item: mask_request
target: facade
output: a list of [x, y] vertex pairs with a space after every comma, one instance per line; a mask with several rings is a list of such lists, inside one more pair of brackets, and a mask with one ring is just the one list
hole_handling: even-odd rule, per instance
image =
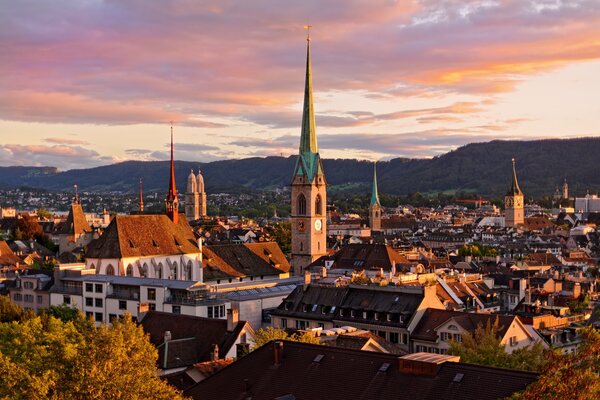
[[188, 179], [185, 197], [185, 212], [186, 218], [190, 221], [194, 221], [206, 216], [207, 214], [206, 210], [207, 204], [206, 197], [206, 193], [204, 189], [204, 180], [201, 172], [199, 169], [197, 177], [191, 169]]
[[516, 173], [515, 161], [513, 158], [512, 163], [513, 170], [511, 186], [505, 197], [505, 226], [510, 227], [514, 227], [518, 225], [522, 225], [524, 222], [524, 196], [519, 186]]
[[51, 276], [40, 273], [38, 274], [18, 275], [9, 289], [10, 297], [13, 302], [18, 305], [27, 310], [32, 310], [37, 313], [40, 309], [47, 308], [50, 304], [49, 290], [53, 282]]
[[373, 183], [372, 194], [369, 209], [369, 221], [370, 227], [372, 232], [376, 232], [381, 231], [381, 206], [378, 195], [378, 191], [376, 169], [376, 164], [374, 164], [374, 170]]
[[317, 145], [315, 117], [312, 96], [312, 77], [310, 57], [310, 39], [308, 39], [305, 89], [300, 146], [291, 185], [292, 252], [292, 266], [295, 274], [300, 276], [305, 267], [321, 256], [326, 254], [327, 223], [326, 218], [326, 180]]
[[93, 239], [92, 230], [87, 220], [77, 195], [71, 205], [67, 219], [63, 225], [59, 235], [59, 254], [68, 253], [72, 252], [77, 248], [82, 248], [90, 243]]

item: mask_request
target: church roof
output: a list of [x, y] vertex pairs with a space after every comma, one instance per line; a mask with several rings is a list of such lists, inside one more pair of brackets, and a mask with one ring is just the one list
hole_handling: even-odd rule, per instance
[[377, 177], [376, 172], [376, 164], [374, 164], [374, 168], [373, 183], [371, 200], [370, 205], [372, 206], [376, 205], [381, 206], [378, 195]]
[[136, 257], [197, 253], [199, 252], [194, 235], [185, 218], [178, 219], [178, 224], [173, 223], [167, 215], [117, 215], [111, 222], [100, 238], [90, 243], [85, 258], [113, 258]]
[[91, 232], [91, 228], [87, 221], [81, 205], [77, 201], [72, 203], [66, 222], [62, 226], [60, 234], [71, 234], [80, 235], [87, 232]]
[[512, 162], [513, 171], [511, 185], [508, 192], [507, 191], [507, 196], [512, 196], [516, 195], [523, 196], [523, 193], [520, 188], [518, 182], [516, 172], [515, 164], [515, 160], [513, 157]]

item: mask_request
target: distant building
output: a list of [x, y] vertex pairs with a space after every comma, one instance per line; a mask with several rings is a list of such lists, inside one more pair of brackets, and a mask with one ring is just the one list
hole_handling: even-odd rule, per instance
[[512, 180], [510, 188], [505, 197], [505, 225], [508, 227], [514, 227], [524, 223], [524, 196], [519, 186], [516, 173], [515, 161], [513, 158], [512, 163], [513, 170], [512, 173]]
[[50, 299], [49, 290], [53, 283], [52, 277], [46, 274], [40, 273], [33, 273], [31, 274], [18, 275], [12, 284], [9, 289], [10, 297], [13, 302], [27, 310], [32, 310], [37, 313], [41, 309], [50, 307]]
[[185, 197], [185, 214], [188, 221], [194, 221], [207, 215], [206, 209], [207, 207], [207, 198], [204, 186], [204, 180], [201, 172], [199, 169], [197, 177], [191, 169], [188, 179]]
[[59, 234], [59, 254], [70, 253], [76, 249], [86, 247], [93, 239], [93, 233], [84, 213], [77, 194], [76, 195], [72, 203], [66, 220], [63, 224]]
[[381, 206], [378, 195], [378, 191], [376, 169], [376, 164], [374, 164], [374, 172], [373, 179], [372, 194], [369, 209], [369, 219], [370, 227], [372, 232], [377, 232], [381, 231]]

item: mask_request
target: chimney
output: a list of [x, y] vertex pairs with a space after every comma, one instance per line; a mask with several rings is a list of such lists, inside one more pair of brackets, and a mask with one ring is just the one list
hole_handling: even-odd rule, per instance
[[210, 360], [213, 361], [217, 361], [219, 358], [219, 348], [217, 344], [211, 344], [210, 349]]
[[522, 278], [520, 279], [519, 280], [519, 301], [525, 298], [526, 294], [527, 280], [523, 278]]
[[310, 271], [305, 271], [304, 276], [304, 291], [306, 291], [308, 287], [311, 283], [311, 275]]
[[273, 349], [274, 363], [275, 367], [280, 365], [282, 361], [283, 351], [283, 341], [278, 340], [273, 342]]
[[396, 261], [392, 261], [391, 275], [393, 278], [396, 274]]
[[576, 282], [575, 284], [574, 282], [573, 293], [573, 297], [574, 299], [578, 299], [580, 297], [581, 293], [581, 287], [580, 283]]
[[227, 331], [229, 332], [233, 332], [239, 321], [239, 307], [237, 303], [231, 303], [231, 308], [227, 310]]
[[172, 340], [172, 336], [171, 331], [168, 331], [168, 330], [164, 332], [164, 342], [167, 342]]
[[327, 276], [327, 269], [326, 267], [322, 267], [321, 270], [321, 276], [322, 278], [326, 278]]
[[557, 270], [554, 271], [554, 277], [553, 275], [554, 280], [558, 280], [560, 278], [559, 275], [559, 271]]

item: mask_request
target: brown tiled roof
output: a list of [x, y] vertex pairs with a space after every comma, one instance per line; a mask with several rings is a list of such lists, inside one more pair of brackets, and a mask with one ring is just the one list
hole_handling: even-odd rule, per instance
[[417, 225], [415, 219], [395, 215], [389, 218], [385, 218], [381, 219], [381, 229], [409, 229], [414, 230]]
[[263, 346], [199, 383], [184, 393], [196, 400], [213, 399], [243, 399], [250, 398], [254, 400], [293, 399], [362, 399], [397, 400], [430, 399], [439, 400], [450, 399], [481, 400], [505, 398], [536, 380], [538, 374], [452, 362], [443, 362], [431, 376], [411, 374], [400, 370], [399, 357], [389, 354], [346, 349], [283, 341], [281, 363], [274, 366], [274, 352], [272, 343]]
[[402, 355], [408, 354], [407, 352], [399, 346], [386, 340], [379, 336], [369, 331], [368, 331], [357, 334], [352, 333], [350, 334], [342, 334], [337, 336], [335, 340], [322, 342], [323, 344], [343, 348], [349, 349], [362, 350], [369, 340], [373, 341], [383, 348], [386, 351], [393, 354]]
[[457, 311], [443, 310], [428, 308], [411, 334], [412, 338], [431, 341], [437, 341], [437, 335], [436, 328], [452, 318], [459, 326], [472, 333], [480, 325], [485, 327], [488, 323], [493, 325], [498, 319], [498, 333], [502, 338], [516, 317], [501, 315], [478, 313], [470, 313]]
[[214, 361], [208, 361], [200, 363], [194, 364], [194, 368], [200, 372], [203, 376], [207, 377], [219, 371], [233, 362], [235, 360], [232, 358], [227, 358], [223, 359], [219, 359]]
[[[236, 339], [246, 324], [246, 321], [239, 321], [232, 332], [227, 332], [227, 321], [223, 319], [212, 319], [185, 315], [151, 311], [146, 314], [140, 323], [144, 330], [149, 336], [150, 342], [159, 349], [159, 366], [163, 368], [166, 352], [168, 369], [183, 366], [190, 366], [196, 363], [209, 360], [210, 356], [211, 345], [216, 343], [219, 347], [219, 352], [222, 357], [230, 351]], [[164, 339], [165, 331], [171, 331], [171, 341], [165, 352]]]
[[348, 244], [340, 249], [334, 256], [334, 263], [332, 268], [337, 269], [362, 270], [362, 269], [371, 270], [383, 268], [385, 272], [392, 270], [392, 263], [395, 261], [397, 265], [410, 262], [405, 257], [387, 245], [381, 244]]
[[209, 280], [220, 279], [232, 277], [260, 276], [277, 275], [289, 272], [290, 266], [287, 260], [276, 242], [262, 242], [258, 243], [231, 244], [203, 246], [203, 253], [204, 279]]
[[194, 235], [185, 218], [179, 218], [179, 223], [175, 224], [165, 215], [116, 215], [108, 226], [101, 237], [89, 244], [86, 258], [115, 258], [180, 254], [199, 253]]
[[87, 232], [91, 232], [91, 228], [87, 221], [81, 205], [77, 203], [72, 203], [66, 222], [62, 225], [60, 233], [63, 234], [72, 234], [79, 235], [83, 234]]
[[20, 262], [20, 257], [16, 256], [9, 246], [6, 241], [0, 241], [0, 266], [10, 266], [15, 265]]

